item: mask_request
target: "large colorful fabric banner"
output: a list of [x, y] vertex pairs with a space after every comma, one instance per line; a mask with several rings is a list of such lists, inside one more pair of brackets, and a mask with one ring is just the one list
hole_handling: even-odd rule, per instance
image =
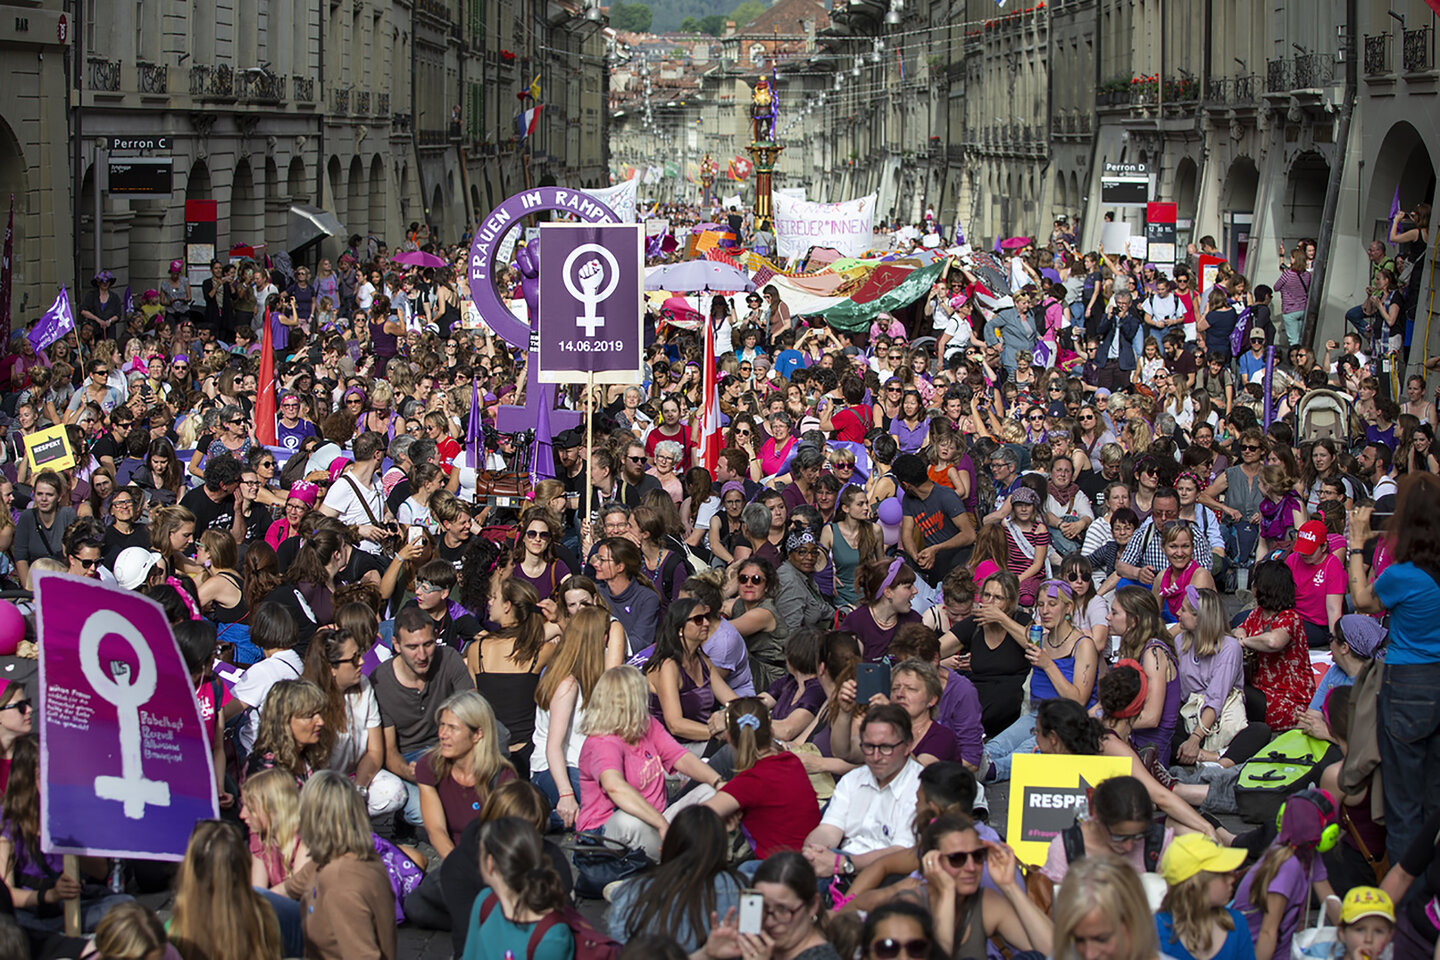
[[209, 740], [185, 664], [161, 605], [136, 593], [73, 575], [41, 572], [36, 581], [37, 621], [40, 633], [41, 846], [46, 853], [181, 861], [195, 821], [219, 816], [215, 777]]
[[623, 223], [634, 223], [638, 221], [637, 206], [637, 196], [638, 186], [641, 178], [637, 176], [610, 187], [602, 188], [590, 188], [583, 192], [609, 207]]
[[867, 252], [872, 245], [876, 195], [872, 193], [859, 199], [840, 203], [819, 203], [800, 200], [780, 194], [771, 195], [779, 257], [786, 258], [802, 256], [813, 246], [832, 247], [845, 256], [858, 257]]

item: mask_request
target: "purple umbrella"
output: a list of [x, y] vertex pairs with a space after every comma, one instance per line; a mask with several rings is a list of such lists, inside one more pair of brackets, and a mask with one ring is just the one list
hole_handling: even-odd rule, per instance
[[756, 287], [752, 280], [742, 271], [724, 262], [705, 260], [694, 260], [660, 267], [648, 276], [645, 283], [645, 289], [681, 292], [698, 291], [754, 291]]
[[442, 258], [422, 251], [406, 251], [395, 254], [392, 258], [392, 262], [419, 267], [429, 267], [434, 268], [443, 267], [447, 264]]

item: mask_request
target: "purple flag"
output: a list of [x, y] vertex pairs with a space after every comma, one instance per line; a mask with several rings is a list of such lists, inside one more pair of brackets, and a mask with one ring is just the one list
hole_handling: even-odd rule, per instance
[[466, 433], [466, 447], [470, 466], [478, 472], [483, 471], [485, 467], [483, 433], [481, 412], [482, 408], [480, 394], [478, 388], [478, 379], [473, 379], [472, 384], [472, 399]]
[[1266, 348], [1266, 364], [1262, 381], [1263, 387], [1262, 429], [1268, 429], [1274, 419], [1273, 380], [1275, 361], [1275, 348], [1272, 344]]
[[553, 446], [553, 436], [550, 415], [550, 411], [553, 406], [553, 385], [543, 383], [538, 414], [538, 421], [531, 453], [531, 462], [530, 477], [532, 487], [542, 479], [549, 479], [555, 477]]
[[219, 816], [209, 735], [181, 653], [159, 604], [136, 593], [68, 574], [40, 573], [36, 588], [37, 622], [40, 631], [39, 718], [41, 753], [41, 844], [43, 852], [180, 861], [195, 821]]
[[0, 349], [5, 347], [9, 344], [11, 324], [11, 306], [13, 286], [13, 244], [14, 194], [10, 198], [10, 211], [3, 244], [3, 254], [0, 254]]
[[62, 290], [52, 305], [42, 316], [27, 336], [34, 350], [39, 352], [60, 339], [75, 328], [73, 308], [66, 287], [62, 284]]
[[127, 321], [134, 308], [133, 299], [131, 286], [127, 284], [124, 295], [123, 302], [123, 313]]
[[1399, 196], [1399, 188], [1397, 183], [1391, 205], [1389, 216], [1392, 222], [1401, 211], [1401, 206]]

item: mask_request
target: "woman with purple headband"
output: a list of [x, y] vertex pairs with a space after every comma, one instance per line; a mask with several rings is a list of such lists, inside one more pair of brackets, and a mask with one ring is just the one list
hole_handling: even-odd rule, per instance
[[[1002, 621], [1007, 632], [1025, 647], [1026, 656], [1032, 668], [1030, 691], [1032, 705], [1057, 696], [1087, 707], [1093, 704], [1099, 657], [1095, 646], [1073, 622], [1075, 597], [1071, 585], [1063, 580], [1046, 580], [1041, 584], [1035, 606], [1035, 621], [1041, 628], [1040, 643], [1031, 642], [1028, 630], [1007, 616]], [[1012, 755], [1035, 751], [1034, 714], [1033, 708], [986, 744], [985, 757], [979, 768], [986, 782], [1008, 779]]]
[[856, 575], [856, 585], [864, 601], [841, 622], [840, 629], [856, 633], [860, 640], [863, 660], [873, 662], [884, 658], [897, 629], [903, 624], [922, 621], [920, 614], [910, 608], [916, 593], [916, 574], [899, 556], [891, 560], [877, 560], [862, 565]]

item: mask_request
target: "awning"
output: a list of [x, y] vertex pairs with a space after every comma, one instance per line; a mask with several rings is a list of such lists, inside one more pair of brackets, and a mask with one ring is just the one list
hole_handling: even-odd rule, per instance
[[327, 237], [347, 237], [346, 230], [333, 213], [310, 204], [291, 204], [288, 224], [287, 247], [292, 253], [322, 240]]

